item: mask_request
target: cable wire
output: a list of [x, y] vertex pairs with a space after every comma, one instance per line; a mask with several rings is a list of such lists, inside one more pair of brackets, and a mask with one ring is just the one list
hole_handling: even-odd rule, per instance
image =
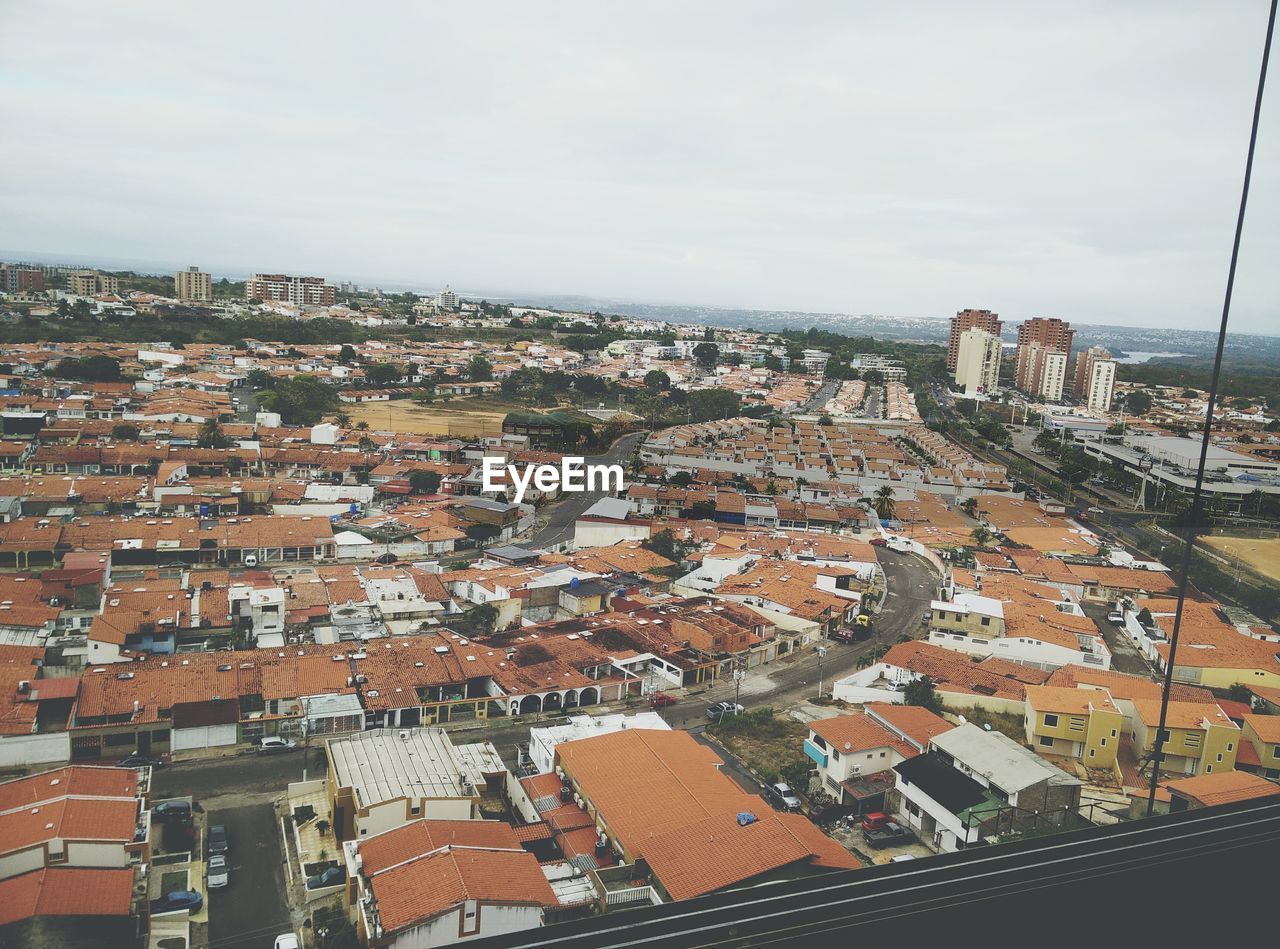
[[1153, 750], [1152, 772], [1146, 811], [1148, 818], [1153, 814], [1163, 755], [1164, 738], [1177, 649], [1184, 612], [1185, 597], [1194, 547], [1203, 508], [1203, 486], [1218, 389], [1239, 253], [1248, 199], [1269, 59], [1277, 11], [1277, 0], [1271, 0], [1269, 15], [1257, 88], [1242, 188], [1208, 397], [1192, 502], [1188, 511], [1173, 629], [1171, 633], [1161, 699], [1159, 722]]

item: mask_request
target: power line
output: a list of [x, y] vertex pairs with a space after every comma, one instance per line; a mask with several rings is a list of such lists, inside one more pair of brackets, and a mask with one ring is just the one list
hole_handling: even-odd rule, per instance
[[1203, 429], [1194, 490], [1190, 509], [1186, 512], [1187, 520], [1174, 622], [1161, 697], [1160, 717], [1153, 750], [1154, 762], [1146, 810], [1148, 818], [1153, 814], [1161, 766], [1168, 707], [1193, 551], [1203, 506], [1203, 486], [1231, 304], [1249, 192], [1268, 65], [1277, 11], [1277, 0], [1271, 0], [1268, 22], [1256, 94], [1240, 202], [1235, 231]]

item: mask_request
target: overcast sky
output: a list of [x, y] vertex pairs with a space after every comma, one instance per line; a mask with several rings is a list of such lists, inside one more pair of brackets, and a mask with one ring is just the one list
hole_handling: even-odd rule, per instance
[[[0, 2], [0, 248], [222, 267], [504, 292], [572, 293], [642, 301], [941, 317], [973, 305], [1016, 319], [1042, 315], [1092, 323], [1217, 328], [1267, 11], [1265, 0], [1062, 3], [611, 3], [245, 3]], [[1280, 333], [1280, 76], [1264, 110], [1232, 328]]]

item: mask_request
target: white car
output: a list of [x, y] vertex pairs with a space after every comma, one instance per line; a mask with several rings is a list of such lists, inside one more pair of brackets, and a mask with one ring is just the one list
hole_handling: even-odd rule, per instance
[[293, 932], [277, 935], [274, 945], [274, 949], [300, 949], [300, 944], [298, 938]]
[[1123, 612], [1116, 610], [1108, 613], [1107, 618], [1109, 622], [1116, 624], [1123, 624], [1125, 621], [1125, 617]]
[[291, 751], [296, 748], [296, 743], [290, 740], [278, 737], [264, 737], [258, 740], [257, 750], [262, 753], [278, 753]]
[[890, 859], [889, 863], [897, 863], [904, 862], [916, 859], [915, 855], [909, 854], [901, 854], [895, 856]]
[[216, 854], [209, 857], [207, 864], [207, 886], [211, 889], [225, 887], [228, 883], [229, 871], [224, 854]]

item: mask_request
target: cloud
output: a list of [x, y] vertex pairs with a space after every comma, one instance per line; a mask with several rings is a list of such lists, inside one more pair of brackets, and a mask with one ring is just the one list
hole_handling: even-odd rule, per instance
[[[990, 307], [1011, 318], [1050, 314], [1082, 322], [1211, 327], [1222, 293], [1266, 12], [1262, 0], [1220, 6], [1188, 2], [1081, 3], [1046, 11], [1037, 5], [819, 3], [803, 7], [740, 2], [622, 5], [567, 1], [553, 4], [220, 3], [216, 11], [179, 5], [55, 3], [6, 7], [0, 38], [0, 120], [9, 137], [0, 184], [0, 247], [320, 273], [338, 277], [703, 304], [944, 316], [963, 306]], [[1280, 226], [1280, 107], [1272, 96], [1265, 113], [1233, 323], [1241, 329], [1274, 330]]]

